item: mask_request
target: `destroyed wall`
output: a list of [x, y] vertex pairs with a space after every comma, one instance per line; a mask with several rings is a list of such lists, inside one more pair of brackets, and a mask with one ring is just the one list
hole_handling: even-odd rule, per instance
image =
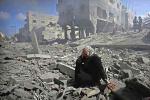
[[126, 14], [127, 10], [128, 9], [124, 6], [122, 6], [121, 17], [121, 24], [124, 29], [127, 29], [127, 22], [128, 22], [126, 17], [128, 16], [126, 16], [127, 12]]
[[61, 27], [59, 27], [58, 23], [57, 25], [58, 17], [56, 16], [51, 16], [46, 14], [35, 12], [31, 12], [31, 11], [27, 13], [27, 17], [26, 21], [25, 19], [26, 23], [23, 28], [21, 28], [19, 29], [19, 33], [17, 37], [19, 38], [19, 40], [23, 42], [30, 41], [31, 34], [30, 34], [33, 30], [33, 28], [36, 32], [37, 37], [39, 41], [40, 42], [44, 41], [48, 41], [54, 39], [60, 38], [63, 39], [64, 35], [62, 33]]
[[59, 14], [59, 18], [58, 22], [60, 26], [71, 25], [73, 20], [74, 12], [73, 8], [74, 10], [74, 2], [75, 4], [74, 0], [58, 0], [57, 6]]
[[[113, 30], [113, 26], [115, 23], [117, 26], [121, 26], [122, 22], [121, 20], [122, 14], [121, 16], [122, 9], [122, 5], [120, 0], [114, 1], [116, 0], [83, 0], [76, 0], [76, 2], [75, 2], [71, 0], [67, 1], [63, 0], [58, 0], [58, 4], [57, 4], [59, 15], [59, 23], [63, 28], [63, 26], [72, 24], [74, 22], [75, 25], [81, 28], [84, 28], [87, 34], [88, 32], [91, 33], [108, 32], [109, 30], [109, 32]], [[114, 24], [113, 23], [114, 21]]]
[[30, 35], [30, 32], [29, 32], [27, 24], [25, 24], [24, 27], [20, 28], [19, 30], [19, 34], [17, 34], [17, 37], [18, 41], [23, 42], [27, 41], [31, 41], [29, 33]]
[[143, 27], [149, 29], [150, 27], [150, 16], [148, 16], [144, 18], [143, 23]]
[[128, 10], [127, 14], [128, 12], [128, 17], [127, 15], [128, 19], [128, 27], [129, 29], [132, 28], [133, 24], [133, 20], [135, 15], [134, 14], [131, 10]]
[[54, 23], [58, 23], [57, 22], [58, 17], [56, 16], [51, 16], [46, 14], [34, 12], [28, 12], [27, 15], [27, 22], [29, 30], [29, 31], [33, 31], [32, 30], [35, 26], [37, 28], [44, 27], [50, 23], [50, 22]]

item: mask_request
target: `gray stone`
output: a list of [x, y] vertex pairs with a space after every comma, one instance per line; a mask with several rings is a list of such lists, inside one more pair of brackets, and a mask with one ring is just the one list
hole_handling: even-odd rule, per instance
[[134, 76], [135, 75], [139, 75], [140, 74], [140, 70], [137, 69], [132, 67], [128, 64], [125, 62], [119, 62], [119, 64], [121, 68], [121, 70], [131, 70]]
[[121, 74], [121, 79], [124, 79], [129, 78], [129, 79], [133, 78], [133, 74], [131, 70], [123, 70]]
[[57, 67], [60, 71], [61, 72], [73, 78], [74, 78], [75, 74], [75, 68], [74, 68], [62, 63], [58, 63]]
[[[126, 85], [127, 88], [131, 89], [136, 92], [140, 95], [143, 95], [141, 96], [146, 97], [150, 96], [150, 86], [149, 88], [148, 83], [145, 83], [144, 80], [135, 78], [134, 79], [130, 79], [125, 81]], [[150, 83], [150, 82], [149, 81], [149, 83]]]
[[142, 63], [149, 64], [150, 62], [149, 58], [143, 57], [138, 57], [137, 60], [138, 63]]
[[51, 73], [53, 72], [50, 72], [46, 73], [40, 76], [40, 77], [43, 81], [48, 83], [52, 82], [54, 78], [59, 79], [60, 75], [59, 77], [59, 74]]
[[28, 54], [27, 57], [29, 59], [37, 58], [50, 59], [52, 57], [50, 55], [38, 54]]
[[149, 64], [150, 62], [149, 58], [143, 57], [142, 56], [143, 61], [145, 64]]
[[25, 91], [22, 89], [15, 89], [14, 92], [14, 94], [20, 97], [28, 98], [32, 98], [32, 96], [29, 92]]
[[67, 85], [67, 80], [62, 80], [54, 78], [54, 83], [60, 85]]

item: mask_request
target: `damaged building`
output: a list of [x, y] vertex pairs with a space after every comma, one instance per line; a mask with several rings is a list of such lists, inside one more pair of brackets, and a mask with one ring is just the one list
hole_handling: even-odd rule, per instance
[[29, 41], [31, 40], [30, 36], [31, 32], [35, 31], [34, 32], [36, 33], [38, 41], [39, 42], [47, 41], [59, 38], [62, 39], [63, 37], [63, 35], [61, 29], [57, 23], [58, 17], [56, 16], [52, 16], [40, 13], [34, 12], [30, 12], [32, 11], [28, 12], [26, 16], [27, 16], [26, 21], [25, 19], [26, 23], [23, 28], [20, 28], [19, 30], [19, 34], [17, 36], [18, 40], [21, 41], [26, 42], [24, 41]]
[[149, 14], [144, 18], [143, 27], [149, 29], [150, 27], [150, 14]]
[[[122, 27], [126, 29], [132, 25], [128, 25], [130, 20], [134, 17], [129, 17], [134, 15], [130, 14], [126, 8], [122, 8], [124, 7], [121, 2], [120, 0], [75, 0], [77, 1], [71, 0], [58, 0], [57, 6], [59, 14], [58, 24], [64, 29], [65, 37], [67, 39], [75, 39], [77, 34], [76, 34], [75, 30], [76, 31], [79, 33], [79, 38], [83, 38], [89, 36], [91, 32], [92, 33], [108, 32], [112, 32], [114, 28], [115, 27], [119, 29], [123, 28]], [[67, 30], [71, 30], [70, 34], [69, 32], [68, 34]]]

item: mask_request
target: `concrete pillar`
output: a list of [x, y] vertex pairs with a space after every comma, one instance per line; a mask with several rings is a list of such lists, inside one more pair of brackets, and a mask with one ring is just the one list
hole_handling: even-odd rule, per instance
[[81, 28], [80, 27], [79, 38], [81, 39], [86, 38], [86, 34], [85, 29]]
[[68, 36], [67, 32], [68, 28], [66, 26], [62, 29], [64, 29], [64, 34], [65, 40], [68, 40]]
[[72, 40], [75, 40], [75, 30], [74, 26], [71, 27], [71, 31], [70, 35]]
[[33, 52], [34, 54], [38, 54], [42, 52], [40, 51], [38, 42], [36, 34], [34, 31], [32, 31], [31, 36], [32, 42], [31, 43], [33, 48]]

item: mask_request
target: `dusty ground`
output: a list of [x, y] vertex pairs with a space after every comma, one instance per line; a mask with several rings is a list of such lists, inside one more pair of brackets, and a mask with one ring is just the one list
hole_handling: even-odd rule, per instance
[[[61, 93], [63, 93], [65, 85], [62, 86], [55, 81], [54, 82], [54, 78], [61, 80], [67, 80], [71, 78], [67, 75], [60, 73], [58, 69], [52, 69], [58, 64], [56, 63], [61, 62], [72, 67], [75, 67], [75, 62], [77, 58], [80, 54], [80, 49], [78, 48], [82, 48], [86, 45], [95, 44], [131, 44], [136, 43], [149, 45], [149, 42], [143, 42], [142, 40], [145, 35], [147, 35], [147, 31], [140, 33], [131, 33], [125, 34], [125, 33], [113, 35], [107, 34], [99, 35], [99, 37], [91, 36], [93, 37], [86, 39], [73, 42], [79, 45], [76, 47], [70, 47], [69, 44], [61, 45], [62, 44], [52, 45], [40, 45], [40, 49], [42, 50], [42, 54], [50, 55], [52, 57], [49, 59], [29, 59], [25, 56], [33, 52], [30, 43], [8, 43], [10, 42], [1, 43], [0, 51], [0, 96], [1, 100], [30, 100], [34, 99], [39, 100], [49, 100], [47, 99], [53, 100], [61, 98]], [[99, 55], [102, 59], [103, 65], [107, 71], [109, 79], [116, 79], [124, 84], [124, 80], [128, 78], [140, 78], [146, 87], [150, 88], [149, 84], [146, 84], [150, 82], [150, 50], [137, 50], [129, 49], [121, 48], [123, 49], [111, 48], [103, 48], [103, 47], [95, 49], [95, 53]], [[78, 99], [79, 96], [71, 95], [73, 96], [67, 95], [66, 96], [68, 100], [73, 99]], [[66, 86], [73, 91], [77, 90], [72, 87]], [[126, 99], [129, 100], [138, 100], [134, 98], [135, 99]], [[141, 96], [143, 98], [146, 96]], [[91, 99], [95, 99], [94, 97]]]

